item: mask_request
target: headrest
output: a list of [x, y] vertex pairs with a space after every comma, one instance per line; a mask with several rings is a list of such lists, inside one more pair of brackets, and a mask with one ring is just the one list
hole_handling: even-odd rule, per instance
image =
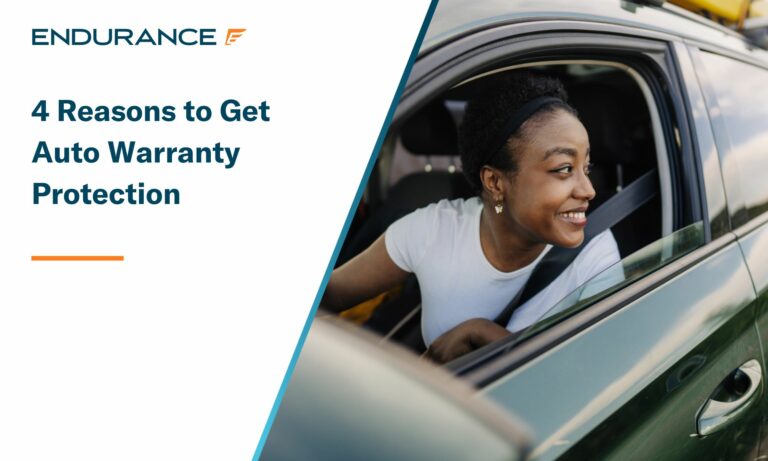
[[450, 199], [473, 197], [473, 190], [463, 174], [457, 173], [450, 173], [443, 171], [433, 171], [428, 173], [422, 172], [413, 173], [404, 177], [388, 191], [387, 202], [390, 207], [409, 212], [445, 198]]
[[576, 110], [589, 135], [593, 162], [610, 161], [614, 163], [629, 164], [638, 162], [634, 140], [633, 125], [631, 121], [638, 119], [630, 112], [639, 109], [629, 102], [632, 98], [613, 87], [600, 84], [587, 84], [572, 88], [570, 92], [570, 103]]
[[443, 156], [458, 156], [457, 126], [443, 101], [438, 100], [421, 109], [407, 120], [401, 128], [400, 133], [403, 146], [414, 155]]

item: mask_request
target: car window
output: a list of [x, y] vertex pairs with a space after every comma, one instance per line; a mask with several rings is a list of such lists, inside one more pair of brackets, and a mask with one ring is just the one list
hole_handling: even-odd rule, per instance
[[[665, 227], [663, 216], [674, 214], [671, 191], [675, 180], [669, 172], [676, 144], [669, 141], [675, 129], [673, 117], [659, 117], [662, 106], [653, 95], [652, 86], [659, 86], [629, 65], [604, 61], [550, 61], [546, 64], [524, 66], [533, 72], [557, 78], [565, 85], [569, 101], [576, 110], [589, 135], [592, 169], [589, 177], [597, 196], [589, 205], [596, 211], [606, 200], [648, 176], [657, 177], [656, 196], [642, 204], [611, 228], [619, 252], [611, 261], [622, 260], [582, 285], [580, 277], [551, 299], [525, 315], [524, 332], [532, 333], [588, 307], [596, 301], [644, 276], [703, 243], [704, 237], [701, 223], [674, 233], [671, 220]], [[437, 165], [436, 159], [445, 159], [449, 167], [457, 164], [457, 135], [467, 101], [484, 91], [506, 72], [516, 72], [520, 66], [510, 66], [469, 78], [438, 94], [433, 94], [416, 109], [404, 115], [391, 126], [368, 185], [365, 202], [360, 206], [337, 262], [340, 266], [365, 249], [399, 218], [417, 209], [444, 199], [465, 199], [474, 196], [459, 168], [425, 168], [421, 163], [400, 174], [392, 181], [399, 149], [423, 158], [427, 165]], [[420, 288], [416, 277], [412, 276], [396, 289], [344, 312], [341, 316], [379, 334], [387, 341], [398, 343], [421, 354], [424, 350], [420, 305]], [[577, 290], [551, 308], [553, 303], [577, 286]]]
[[[711, 84], [716, 94], [716, 103], [727, 132], [727, 140], [720, 139], [723, 160], [724, 178], [735, 226], [741, 225], [747, 220], [759, 215], [768, 209], [768, 191], [765, 187], [765, 181], [760, 172], [768, 170], [768, 157], [765, 152], [768, 140], [768, 70], [713, 53], [701, 52], [701, 57]], [[732, 76], [739, 76], [736, 81]]]
[[690, 252], [703, 244], [705, 238], [703, 222], [699, 221], [683, 228], [665, 237], [650, 244], [609, 267], [572, 292], [555, 305], [537, 322], [532, 325], [520, 338], [524, 338], [582, 310], [597, 301], [666, 265]]
[[461, 357], [448, 364], [448, 368], [461, 376], [474, 370], [478, 365], [492, 361], [515, 348], [518, 344], [552, 327], [558, 323], [586, 309], [605, 298], [627, 287], [704, 244], [706, 240], [703, 221], [698, 221], [646, 246], [607, 268], [574, 290], [553, 306], [527, 329]]

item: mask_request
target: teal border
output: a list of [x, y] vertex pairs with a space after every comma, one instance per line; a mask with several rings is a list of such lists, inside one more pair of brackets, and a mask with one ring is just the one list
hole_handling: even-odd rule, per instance
[[369, 178], [386, 135], [390, 126], [394, 113], [403, 91], [437, 5], [438, 0], [431, 0], [429, 7], [403, 73], [368, 163], [349, 211], [347, 217], [322, 281], [306, 321], [271, 411], [252, 460], [257, 461], [261, 454], [288, 384], [293, 373], [296, 363], [304, 344], [313, 319], [319, 306], [321, 295], [324, 291], [327, 284], [343, 243], [346, 237], [357, 207]]

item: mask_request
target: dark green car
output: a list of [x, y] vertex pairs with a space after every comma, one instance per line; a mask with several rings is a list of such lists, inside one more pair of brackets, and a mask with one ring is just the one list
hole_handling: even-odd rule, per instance
[[274, 421], [256, 454], [266, 460], [534, 459], [741, 460], [768, 459], [768, 404], [764, 384], [768, 338], [768, 204], [768, 82], [768, 53], [737, 33], [673, 6], [610, 0], [582, 2], [441, 0], [435, 11], [369, 179], [366, 192], [339, 255], [339, 263], [359, 252], [399, 216], [435, 200], [467, 196], [455, 150], [455, 135], [466, 101], [498, 74], [523, 67], [561, 79], [589, 133], [595, 170], [591, 180], [603, 201], [649, 175], [655, 178], [652, 194], [612, 227], [623, 261], [588, 282], [556, 305], [521, 335], [489, 345], [440, 369], [406, 350], [413, 346], [411, 325], [418, 320], [418, 301], [383, 305], [363, 321], [363, 330], [338, 320], [316, 318]]

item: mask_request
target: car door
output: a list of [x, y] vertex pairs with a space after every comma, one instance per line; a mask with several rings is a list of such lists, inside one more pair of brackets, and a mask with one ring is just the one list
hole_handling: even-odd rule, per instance
[[[758, 329], [763, 346], [768, 340], [768, 231], [768, 185], [760, 173], [762, 168], [768, 167], [768, 158], [766, 150], [768, 143], [768, 54], [763, 50], [754, 50], [749, 53], [738, 53], [707, 44], [696, 43], [691, 45], [691, 53], [695, 60], [698, 77], [702, 84], [723, 169], [723, 176], [729, 200], [729, 215], [752, 277], [758, 297], [756, 312]], [[768, 432], [764, 419], [762, 433], [761, 456], [768, 454]], [[731, 75], [739, 75], [739, 83], [734, 85]], [[768, 410], [768, 402], [763, 401], [763, 414]]]
[[[729, 234], [670, 263], [611, 296], [528, 339], [506, 355], [466, 377], [482, 386], [482, 393], [524, 419], [537, 434], [531, 459], [755, 459], [761, 413], [758, 403], [762, 397], [761, 351], [754, 323], [754, 297], [750, 278], [737, 243]], [[651, 259], [675, 244], [668, 240], [647, 256]], [[709, 407], [722, 407], [717, 401], [730, 406], [717, 412], [707, 411]]]
[[[638, 275], [609, 295], [587, 303], [525, 336], [510, 352], [494, 355], [464, 376], [485, 396], [524, 419], [536, 433], [530, 459], [753, 459], [757, 453], [762, 411], [764, 365], [755, 320], [756, 297], [750, 274], [735, 235], [729, 232], [721, 174], [704, 102], [682, 40], [659, 33], [593, 23], [565, 24], [550, 21], [538, 25], [524, 24], [489, 29], [435, 50], [416, 65], [398, 111], [405, 114], [425, 98], [474, 70], [516, 63], [534, 63], [538, 55], [556, 59], [567, 48], [569, 55], [624, 61], [641, 75], [655, 92], [659, 120], [672, 128], [664, 130], [672, 158], [675, 231], [622, 263], [624, 272]], [[524, 36], [516, 39], [516, 26]]]

